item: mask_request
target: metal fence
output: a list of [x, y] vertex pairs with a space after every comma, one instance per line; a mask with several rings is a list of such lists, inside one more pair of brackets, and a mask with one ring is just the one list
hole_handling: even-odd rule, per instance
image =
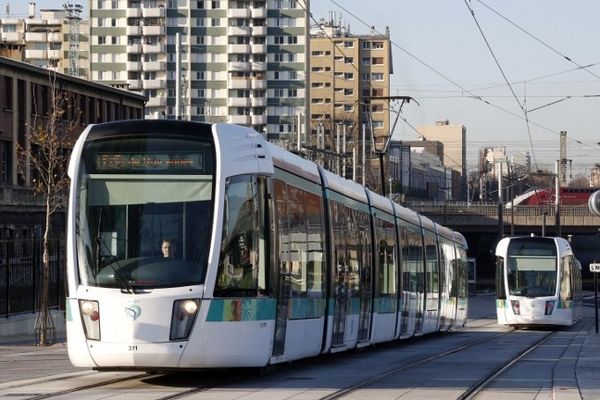
[[[15, 315], [35, 312], [39, 308], [41, 287], [43, 242], [41, 238], [33, 237], [29, 238], [0, 239], [0, 317], [7, 318]], [[54, 309], [64, 309], [65, 287], [65, 247], [63, 238], [52, 238], [50, 242], [49, 300], [49, 308]]]

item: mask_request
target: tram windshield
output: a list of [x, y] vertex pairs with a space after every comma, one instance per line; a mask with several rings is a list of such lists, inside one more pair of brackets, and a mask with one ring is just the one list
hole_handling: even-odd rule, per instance
[[212, 143], [187, 136], [168, 137], [154, 136], [131, 136], [93, 140], [85, 145], [78, 178], [79, 184], [76, 228], [78, 264], [81, 283], [85, 285], [118, 288], [130, 292], [140, 289], [181, 286], [204, 283], [211, 232], [214, 167], [214, 152]]
[[536, 297], [553, 296], [556, 292], [557, 266], [557, 251], [554, 241], [550, 239], [542, 239], [519, 238], [511, 240], [508, 247], [507, 264], [507, 276], [509, 289], [509, 293], [513, 295], [531, 297]]

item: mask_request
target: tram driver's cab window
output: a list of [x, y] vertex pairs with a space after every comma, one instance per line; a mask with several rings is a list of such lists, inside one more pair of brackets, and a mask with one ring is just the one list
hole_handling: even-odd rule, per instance
[[226, 183], [220, 260], [214, 295], [218, 297], [243, 296], [254, 296], [264, 293], [266, 289], [266, 262], [265, 217], [266, 179], [250, 175], [242, 175], [227, 179]]

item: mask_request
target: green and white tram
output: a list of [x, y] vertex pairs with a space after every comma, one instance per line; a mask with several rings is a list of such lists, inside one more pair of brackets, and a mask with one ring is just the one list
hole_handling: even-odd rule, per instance
[[[162, 370], [190, 368], [257, 367], [464, 326], [467, 300], [466, 243], [463, 236], [358, 185], [271, 144], [253, 130], [239, 126], [178, 121], [124, 121], [89, 126], [75, 144], [68, 172], [72, 180], [68, 214], [68, 275], [67, 330], [69, 357], [74, 365], [102, 369]], [[167, 241], [172, 251], [160, 251]]]
[[553, 325], [571, 326], [582, 317], [582, 293], [581, 266], [576, 258], [568, 241], [559, 237], [509, 237], [499, 241], [496, 248], [496, 302], [498, 323], [502, 325], [518, 326]]

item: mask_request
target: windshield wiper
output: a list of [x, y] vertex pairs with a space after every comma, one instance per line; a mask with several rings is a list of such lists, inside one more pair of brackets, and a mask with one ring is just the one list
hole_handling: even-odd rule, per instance
[[[112, 271], [115, 279], [119, 284], [121, 288], [121, 291], [130, 294], [136, 294], [136, 291], [132, 284], [130, 283], [128, 278], [121, 273], [121, 267], [119, 264], [118, 260], [113, 263], [108, 264]], [[103, 249], [108, 250], [110, 255], [110, 249], [103, 243], [101, 234], [102, 222], [103, 209], [101, 206], [98, 220], [98, 224], [97, 235], [95, 239], [96, 245], [96, 274], [100, 273], [101, 256], [101, 252]], [[117, 264], [118, 269], [112, 264]]]

